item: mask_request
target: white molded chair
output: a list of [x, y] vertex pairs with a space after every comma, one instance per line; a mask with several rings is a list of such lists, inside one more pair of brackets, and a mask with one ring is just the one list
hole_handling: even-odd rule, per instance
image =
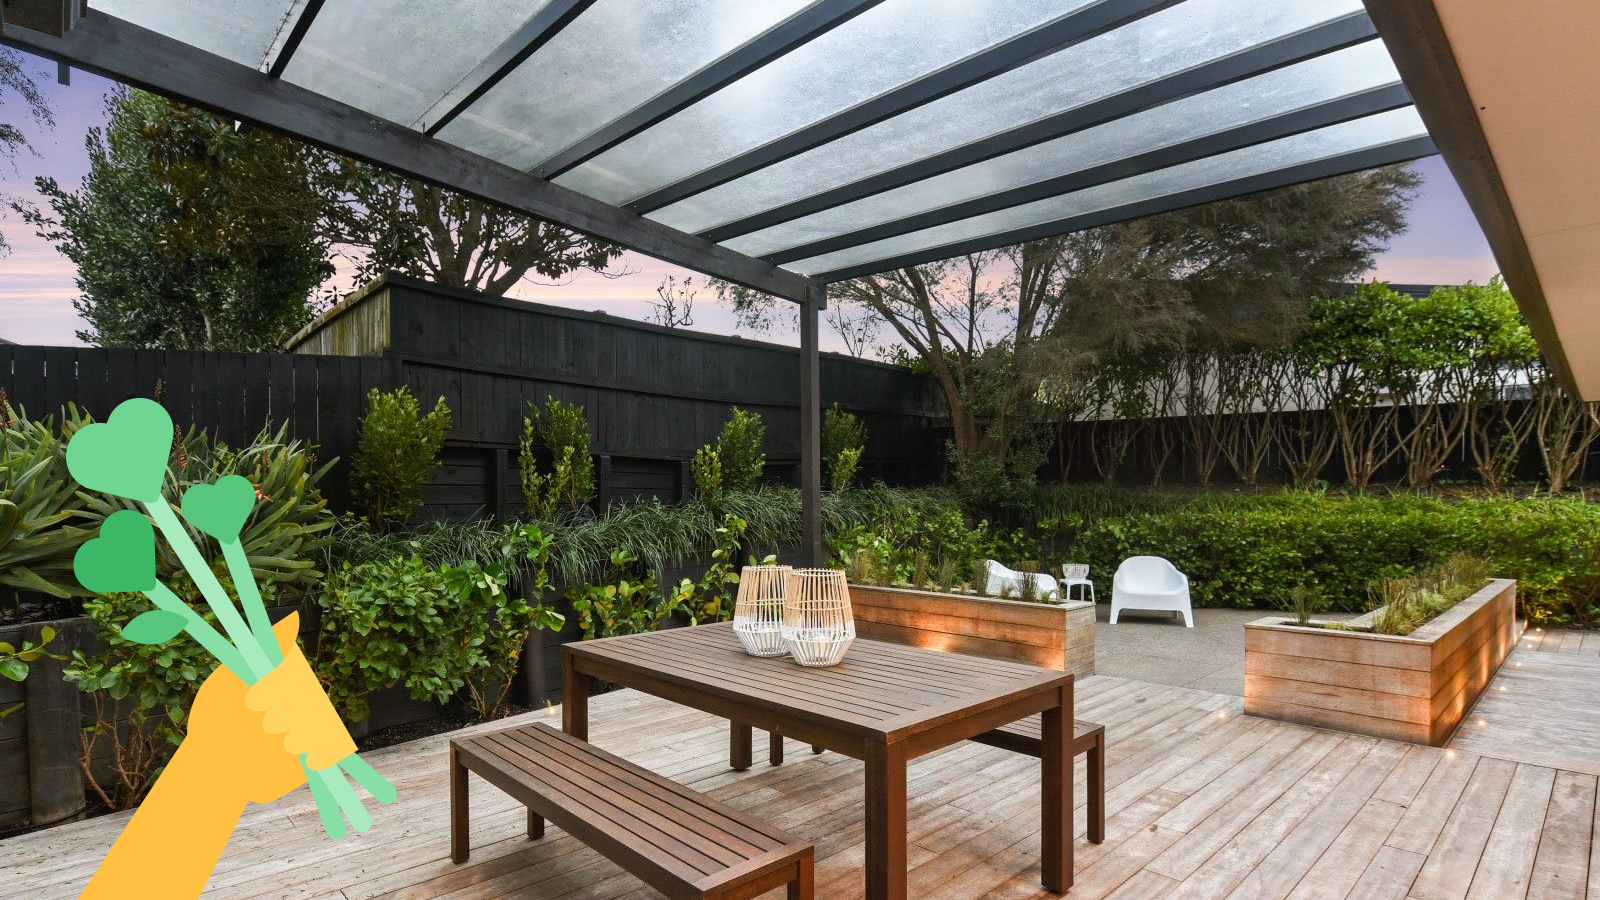
[[1061, 596], [1058, 583], [1053, 577], [1042, 573], [1025, 573], [1010, 569], [993, 560], [984, 560], [985, 592], [988, 596], [999, 597], [1008, 588], [1012, 598], [1020, 597], [1023, 592], [1024, 579], [1031, 576], [1034, 581], [1036, 597], [1042, 600], [1059, 600]]
[[1194, 628], [1188, 578], [1166, 559], [1152, 556], [1136, 556], [1123, 561], [1115, 574], [1109, 624], [1117, 624], [1120, 610], [1127, 609], [1171, 611], [1181, 613], [1187, 627]]
[[[1096, 602], [1094, 584], [1088, 577], [1089, 566], [1085, 564], [1062, 564], [1062, 572], [1061, 587], [1063, 600], [1071, 600], [1073, 587], [1087, 588], [1087, 595], [1090, 602]], [[1080, 595], [1084, 592], [1080, 590]]]

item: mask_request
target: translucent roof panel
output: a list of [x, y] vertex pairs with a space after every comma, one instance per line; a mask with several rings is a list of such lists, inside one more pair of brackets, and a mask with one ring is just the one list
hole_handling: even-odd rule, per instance
[[786, 267], [812, 276], [1011, 232], [1016, 230], [1114, 209], [1136, 203], [1423, 136], [1427, 133], [1415, 110], [1410, 107], [1135, 176], [1062, 196], [1020, 205], [1011, 208], [798, 261]]
[[[656, 211], [650, 217], [680, 229], [698, 231], [738, 219], [1022, 125], [1323, 23], [1361, 12], [1360, 0], [1190, 0], [1181, 4], [840, 139]], [[695, 171], [682, 154], [675, 157], [665, 130], [676, 118], [597, 158], [590, 165], [635, 173], [641, 184], [631, 199]], [[562, 182], [589, 193], [592, 181], [573, 178]], [[654, 162], [638, 158], [653, 146]], [[690, 152], [687, 157], [703, 161], [704, 155]], [[726, 124], [721, 127], [738, 132], [738, 125]]]
[[[284, 71], [284, 79], [395, 122], [410, 126], [495, 48], [548, 4], [548, 0], [477, 0], [459, 5], [444, 15], [438, 6], [401, 0], [327, 0]], [[426, 61], [408, 65], [407, 60]]]
[[599, 0], [440, 132], [440, 139], [522, 170], [532, 170], [546, 159], [804, 7], [804, 0]]
[[616, 204], [897, 87], [909, 81], [1091, 4], [1094, 0], [888, 0], [558, 179], [559, 183]]
[[1141, 113], [788, 222], [724, 241], [732, 249], [759, 256], [1021, 187], [1209, 135], [1219, 135], [1273, 117], [1307, 109], [1361, 92], [1399, 83], [1399, 76], [1382, 44], [1376, 40], [1180, 100]]
[[281, 29], [304, 4], [305, 0], [91, 0], [91, 8], [186, 43], [208, 52], [254, 68], [262, 66]]

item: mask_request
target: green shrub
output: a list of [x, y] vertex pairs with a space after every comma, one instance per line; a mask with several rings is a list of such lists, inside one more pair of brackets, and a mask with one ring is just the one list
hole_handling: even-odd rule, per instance
[[595, 481], [589, 424], [583, 406], [565, 404], [551, 396], [542, 408], [529, 403], [530, 415], [523, 418], [523, 432], [519, 445], [519, 467], [522, 489], [529, 516], [536, 520], [549, 520], [562, 511], [577, 509], [594, 498]]
[[1384, 580], [1402, 578], [1460, 552], [1488, 560], [1495, 577], [1516, 578], [1522, 615], [1537, 625], [1591, 624], [1600, 588], [1595, 561], [1600, 560], [1600, 507], [1575, 499], [1478, 499], [1453, 502], [1409, 495], [1350, 497], [1291, 491], [1266, 495], [1208, 495], [1167, 510], [1086, 519], [1075, 532], [1068, 555], [1108, 577], [1124, 558], [1142, 553], [1164, 556], [1189, 575], [1195, 605], [1264, 608], [1280, 607], [1298, 586], [1320, 589], [1319, 612], [1328, 609], [1360, 610]]
[[720, 455], [716, 449], [707, 445], [697, 450], [691, 461], [691, 472], [697, 496], [706, 499], [713, 499], [722, 495], [724, 486], [723, 470]]
[[[34, 422], [0, 401], [0, 587], [14, 591], [37, 591], [60, 598], [88, 595], [72, 574], [72, 561], [78, 548], [91, 536], [91, 532], [75, 524], [84, 510], [84, 500], [66, 468], [64, 442], [58, 438], [53, 419]], [[77, 419], [74, 409], [63, 414]]]
[[731, 418], [724, 425], [716, 445], [716, 453], [720, 462], [723, 490], [741, 492], [754, 490], [764, 473], [765, 456], [762, 450], [766, 429], [759, 415], [734, 407]]
[[[184, 632], [157, 646], [135, 643], [121, 637], [122, 628], [150, 607], [142, 593], [99, 595], [83, 605], [101, 650], [90, 654], [74, 649], [63, 676], [89, 698], [95, 723], [80, 732], [83, 768], [88, 786], [109, 809], [130, 809], [140, 803], [185, 735], [186, 716], [202, 683], [216, 665], [210, 654]], [[215, 627], [216, 621], [187, 573], [181, 571], [163, 580]], [[110, 755], [110, 781], [101, 766], [90, 764], [104, 747]], [[216, 566], [218, 579], [231, 590], [231, 582], [223, 565]], [[271, 583], [262, 585], [263, 599], [271, 603]]]
[[438, 463], [438, 456], [452, 421], [450, 411], [443, 398], [439, 397], [433, 410], [424, 416], [417, 401], [408, 388], [402, 387], [388, 393], [374, 389], [368, 393], [368, 409], [360, 424], [357, 447], [352, 466], [353, 501], [366, 512], [375, 529], [382, 531], [404, 522], [422, 502], [421, 490], [429, 473]]
[[528, 637], [535, 629], [560, 630], [565, 618], [541, 601], [549, 587], [548, 568], [549, 541], [535, 526], [527, 526], [502, 546], [503, 555], [509, 558], [520, 548], [529, 572], [524, 591], [537, 600], [532, 606], [521, 596], [507, 590], [506, 567], [498, 562], [483, 566], [476, 563], [443, 567], [440, 571], [446, 587], [458, 600], [452, 615], [465, 620], [462, 637], [468, 707], [479, 720], [495, 719], [509, 692]]
[[468, 674], [482, 665], [482, 651], [471, 644], [473, 632], [481, 633], [482, 624], [456, 610], [459, 600], [440, 569], [430, 567], [417, 557], [398, 557], [352, 566], [346, 565], [331, 575], [320, 598], [322, 621], [317, 653], [318, 671], [331, 701], [347, 722], [359, 722], [369, 714], [367, 699], [371, 692], [403, 685], [413, 699], [443, 703], [465, 685]]
[[573, 608], [584, 639], [608, 637], [653, 631], [673, 610], [674, 602], [659, 595], [654, 575], [639, 570], [639, 560], [630, 549], [622, 547], [612, 551], [608, 558], [608, 567], [604, 576], [595, 582], [576, 584], [568, 588], [566, 595]]
[[866, 442], [866, 429], [857, 416], [843, 410], [836, 403], [825, 411], [821, 437], [822, 461], [829, 486], [834, 493], [841, 493], [850, 488], [865, 450]]
[[724, 517], [722, 525], [716, 529], [716, 543], [709, 553], [710, 565], [697, 583], [686, 578], [670, 589], [668, 600], [672, 606], [688, 615], [693, 624], [727, 621], [732, 618], [733, 608], [732, 592], [739, 582], [740, 574], [736, 559], [741, 539], [747, 528], [747, 522], [735, 515], [729, 514]]

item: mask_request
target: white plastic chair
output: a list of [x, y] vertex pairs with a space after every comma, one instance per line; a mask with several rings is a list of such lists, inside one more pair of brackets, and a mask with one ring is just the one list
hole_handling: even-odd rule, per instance
[[1166, 559], [1152, 556], [1135, 556], [1124, 561], [1115, 573], [1109, 622], [1115, 625], [1122, 609], [1161, 610], [1181, 613], [1187, 627], [1194, 627], [1188, 578]]
[[1034, 582], [1035, 595], [1042, 600], [1059, 600], [1061, 596], [1058, 583], [1053, 577], [1042, 573], [1024, 573], [1010, 569], [993, 560], [985, 560], [984, 568], [985, 578], [985, 591], [988, 596], [999, 597], [1008, 587], [1011, 598], [1019, 598], [1023, 593], [1024, 579], [1031, 577]]
[[[1088, 577], [1089, 566], [1085, 564], [1063, 564], [1061, 584], [1062, 596], [1064, 600], [1072, 600], [1073, 587], [1086, 588], [1089, 602], [1096, 602], [1094, 584]], [[1080, 590], [1080, 595], [1084, 592]]]

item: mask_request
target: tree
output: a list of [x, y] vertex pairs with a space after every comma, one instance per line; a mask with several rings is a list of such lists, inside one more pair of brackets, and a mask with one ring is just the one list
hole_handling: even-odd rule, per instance
[[362, 281], [392, 270], [440, 285], [503, 296], [531, 273], [554, 280], [583, 268], [603, 274], [622, 252], [620, 247], [429, 183], [350, 161], [332, 161], [322, 176], [323, 191], [330, 201], [326, 239], [357, 251], [357, 276]]
[[[880, 325], [889, 338], [879, 349], [882, 356], [913, 360], [937, 381], [950, 414], [956, 460], [975, 452], [1021, 476], [1042, 457], [1041, 426], [1058, 418], [1135, 418], [1153, 414], [1148, 402], [1130, 404], [1136, 386], [1166, 391], [1172, 378], [1164, 361], [1189, 344], [1209, 349], [1283, 346], [1306, 322], [1309, 299], [1365, 272], [1388, 238], [1402, 230], [1404, 209], [1417, 182], [1409, 170], [1391, 167], [1229, 200], [929, 265], [911, 267], [831, 286], [831, 295], [858, 320]], [[719, 295], [732, 302], [743, 323], [759, 328], [771, 316], [772, 298], [722, 284]]]
[[[19, 51], [6, 47], [0, 47], [0, 108], [4, 108], [9, 102], [20, 100], [27, 118], [41, 126], [54, 126], [53, 116], [38, 85], [23, 64], [24, 57]], [[32, 151], [27, 136], [20, 125], [12, 120], [11, 113], [7, 110], [4, 121], [0, 121], [0, 158], [14, 166], [14, 159], [19, 153]], [[17, 201], [8, 195], [0, 194], [0, 203], [13, 208]], [[4, 235], [0, 233], [0, 255], [8, 254], [10, 249]]]
[[680, 283], [674, 275], [668, 274], [656, 289], [658, 302], [652, 301], [652, 322], [667, 328], [687, 327], [693, 325], [693, 306], [698, 294], [698, 289], [694, 284], [692, 277], [685, 277]]
[[108, 123], [85, 138], [91, 166], [79, 190], [69, 191], [49, 177], [36, 180], [53, 214], [32, 207], [21, 210], [26, 220], [76, 266], [80, 297], [73, 303], [88, 325], [78, 338], [99, 346], [252, 351], [275, 349], [316, 314], [315, 288], [332, 273], [317, 216], [322, 204], [309, 179], [313, 161], [304, 147], [259, 131], [238, 129], [227, 120], [137, 90], [119, 89], [108, 98]]

